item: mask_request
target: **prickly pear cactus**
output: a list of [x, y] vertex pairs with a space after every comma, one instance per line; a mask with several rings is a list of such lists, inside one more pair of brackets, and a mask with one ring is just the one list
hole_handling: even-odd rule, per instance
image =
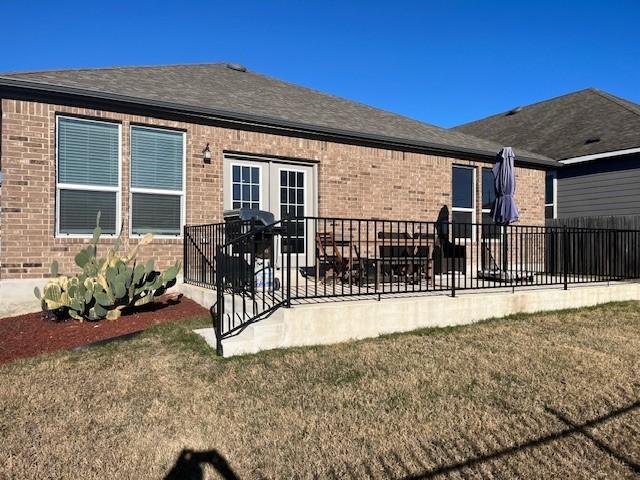
[[43, 310], [60, 312], [78, 320], [99, 320], [105, 318], [112, 320], [119, 318], [124, 309], [138, 307], [151, 303], [176, 283], [176, 277], [180, 270], [179, 262], [162, 272], [155, 270], [153, 259], [144, 264], [137, 264], [136, 257], [140, 248], [150, 243], [153, 238], [151, 234], [145, 235], [138, 244], [122, 255], [119, 253], [120, 237], [104, 258], [97, 258], [97, 247], [101, 234], [99, 223], [99, 213], [91, 244], [81, 250], [75, 257], [75, 263], [82, 269], [81, 273], [72, 277], [60, 276], [58, 263], [54, 261], [51, 266], [50, 277], [42, 292], [36, 287], [33, 294], [41, 301]]

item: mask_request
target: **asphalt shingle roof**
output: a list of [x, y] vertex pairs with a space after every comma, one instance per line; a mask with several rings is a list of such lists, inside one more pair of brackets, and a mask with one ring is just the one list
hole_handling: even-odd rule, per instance
[[[441, 128], [386, 111], [289, 83], [249, 71], [242, 72], [230, 68], [224, 63], [209, 64], [102, 68], [16, 73], [0, 75], [0, 79], [19, 80], [88, 91], [115, 94], [150, 101], [168, 102], [182, 106], [215, 109], [238, 114], [246, 114], [320, 128], [332, 129], [380, 137], [389, 137], [414, 142], [423, 142], [453, 149], [466, 149], [495, 154], [502, 147], [500, 143], [475, 137], [461, 132]], [[546, 156], [516, 149], [516, 154], [544, 165], [556, 165]]]
[[640, 105], [594, 88], [590, 88], [523, 107], [514, 113], [506, 112], [455, 127], [454, 130], [533, 151], [558, 160], [581, 156], [640, 147]]

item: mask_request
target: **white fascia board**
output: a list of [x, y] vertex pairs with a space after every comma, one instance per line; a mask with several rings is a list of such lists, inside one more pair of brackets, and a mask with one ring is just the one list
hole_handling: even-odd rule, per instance
[[600, 159], [605, 158], [625, 155], [637, 153], [640, 153], [640, 147], [635, 148], [613, 151], [570, 158], [562, 160], [559, 160], [559, 162], [565, 165], [573, 164], [591, 161]]

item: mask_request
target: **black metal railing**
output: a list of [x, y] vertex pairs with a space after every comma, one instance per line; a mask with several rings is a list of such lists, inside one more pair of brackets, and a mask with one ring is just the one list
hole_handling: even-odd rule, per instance
[[215, 289], [215, 276], [218, 250], [222, 245], [251, 230], [253, 226], [251, 221], [235, 220], [229, 222], [210, 224], [185, 226], [183, 234], [183, 252], [184, 266], [183, 273], [185, 282], [193, 285]]
[[457, 291], [508, 287], [514, 289], [525, 286], [544, 286], [581, 284], [640, 278], [640, 231], [515, 225], [504, 227], [486, 223], [422, 222], [415, 221], [317, 217], [288, 218], [257, 229], [253, 223], [185, 226], [185, 282], [216, 289], [217, 301], [214, 310], [216, 332], [220, 340], [238, 332], [248, 324], [265, 317], [278, 308], [300, 303], [340, 297], [373, 296], [380, 298], [388, 295], [445, 292], [455, 296]]

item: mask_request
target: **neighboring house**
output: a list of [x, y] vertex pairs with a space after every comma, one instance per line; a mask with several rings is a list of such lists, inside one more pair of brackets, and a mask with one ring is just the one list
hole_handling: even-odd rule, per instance
[[[402, 116], [253, 73], [238, 65], [207, 64], [47, 71], [0, 75], [2, 192], [1, 197], [0, 279], [5, 282], [46, 277], [52, 260], [59, 260], [62, 272], [74, 272], [74, 256], [81, 245], [87, 243], [99, 210], [107, 244], [120, 233], [126, 244], [135, 243], [142, 234], [153, 232], [157, 237], [145, 254], [156, 258], [161, 267], [182, 258], [183, 225], [221, 222], [223, 210], [246, 205], [272, 211], [278, 219], [286, 207], [306, 215], [419, 220], [435, 221], [444, 205], [456, 221], [479, 221], [488, 217], [492, 164], [502, 144], [419, 122]], [[522, 224], [543, 225], [545, 172], [559, 164], [546, 156], [516, 149], [518, 192]], [[281, 192], [294, 186], [297, 194], [281, 204]], [[295, 186], [281, 181], [291, 173]]]
[[596, 89], [590, 88], [495, 115], [456, 127], [454, 131], [466, 133], [516, 147], [520, 147], [558, 160], [563, 166], [556, 172], [549, 172], [547, 176], [546, 201], [546, 218], [566, 218], [588, 216], [640, 215], [640, 105]]

